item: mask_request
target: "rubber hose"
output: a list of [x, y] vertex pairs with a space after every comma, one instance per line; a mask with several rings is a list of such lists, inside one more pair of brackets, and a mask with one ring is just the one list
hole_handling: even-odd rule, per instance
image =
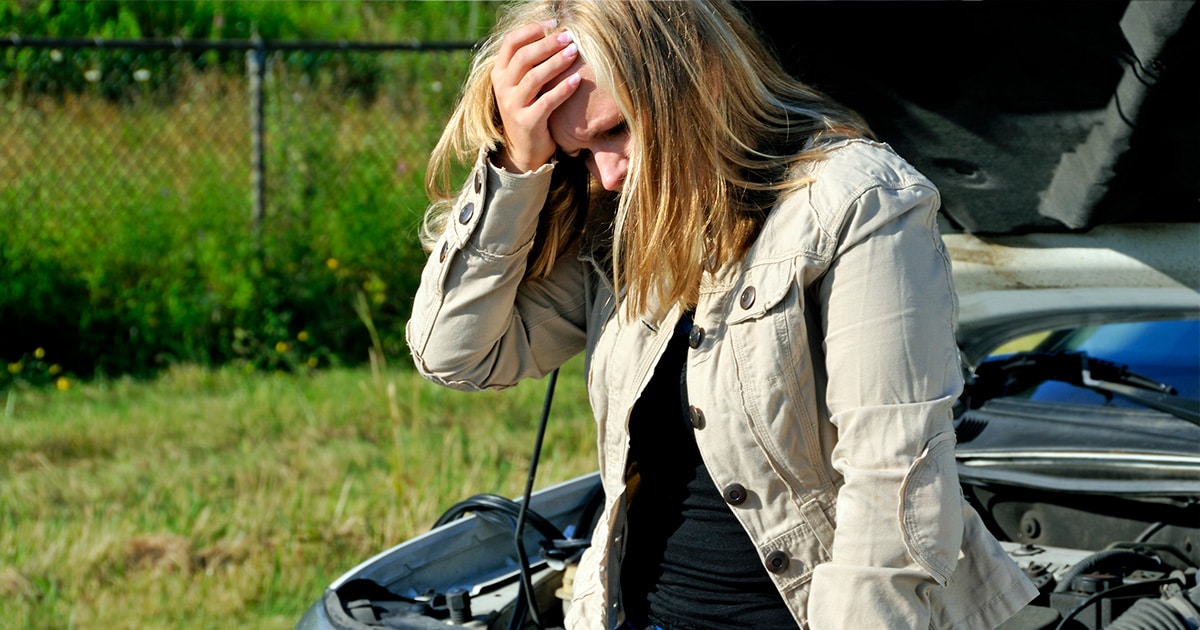
[[[1169, 600], [1157, 599], [1142, 599], [1138, 601], [1109, 625], [1106, 630], [1189, 630], [1194, 628], [1194, 620], [1200, 618], [1200, 586], [1191, 589], [1184, 594], [1176, 595]], [[1191, 610], [1190, 614], [1184, 615], [1184, 610]], [[1186, 617], [1191, 617], [1191, 623]], [[1175, 602], [1173, 606], [1169, 601]]]
[[1171, 606], [1159, 599], [1143, 599], [1138, 601], [1116, 620], [1108, 626], [1108, 630], [1189, 630], [1189, 626]]
[[1132, 551], [1120, 549], [1115, 549], [1095, 553], [1071, 567], [1064, 575], [1054, 591], [1059, 593], [1068, 592], [1074, 579], [1082, 574], [1090, 572], [1105, 564], [1120, 563], [1124, 566], [1149, 569], [1161, 567], [1161, 562], [1151, 557]]

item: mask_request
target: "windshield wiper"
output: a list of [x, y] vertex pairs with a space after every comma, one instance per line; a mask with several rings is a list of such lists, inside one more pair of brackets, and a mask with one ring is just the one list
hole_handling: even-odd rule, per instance
[[1174, 387], [1129, 370], [1128, 366], [1105, 360], [1092, 358], [1084, 352], [1064, 352], [1058, 353], [1032, 352], [1017, 354], [1008, 358], [985, 362], [979, 366], [969, 390], [969, 408], [977, 408], [985, 401], [1021, 391], [1047, 381], [1060, 381], [1100, 392], [1111, 398], [1114, 394], [1152, 408], [1167, 413], [1200, 426], [1200, 401], [1179, 397]]

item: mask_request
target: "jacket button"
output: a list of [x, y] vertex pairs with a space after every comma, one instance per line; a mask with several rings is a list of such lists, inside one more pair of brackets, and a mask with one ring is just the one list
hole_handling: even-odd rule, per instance
[[483, 175], [482, 170], [476, 170], [474, 177], [474, 191], [477, 195], [481, 191], [482, 187], [483, 179]]
[[689, 410], [690, 412], [690, 417], [693, 428], [698, 430], [704, 428], [705, 422], [704, 415], [701, 409], [695, 406], [691, 406]]
[[439, 262], [444, 262], [447, 256], [448, 250], [448, 242], [444, 241], [440, 250], [439, 255]]
[[693, 325], [689, 333], [689, 337], [688, 341], [689, 345], [693, 350], [697, 348], [703, 343], [705, 332], [703, 328], [697, 325]]
[[753, 305], [756, 298], [756, 289], [752, 286], [747, 286], [742, 292], [740, 296], [739, 303], [743, 310], [749, 310]]
[[769, 572], [778, 574], [786, 570], [790, 562], [788, 556], [784, 551], [776, 550], [769, 553], [765, 559], [765, 566]]
[[737, 506], [743, 504], [747, 498], [747, 490], [740, 484], [734, 483], [725, 487], [722, 492], [723, 498], [731, 505]]
[[462, 224], [467, 224], [472, 218], [474, 210], [474, 202], [468, 202], [461, 210], [459, 216], [459, 222]]

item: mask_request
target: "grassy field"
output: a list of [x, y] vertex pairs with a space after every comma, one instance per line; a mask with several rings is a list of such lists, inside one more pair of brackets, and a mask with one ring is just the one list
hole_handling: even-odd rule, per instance
[[[372, 368], [319, 370], [305, 375], [178, 367], [149, 382], [119, 379], [41, 389], [19, 388], [0, 393], [6, 408], [0, 419], [0, 628], [290, 628], [330, 581], [370, 555], [425, 530], [452, 502], [482, 491], [517, 497], [522, 489], [544, 394], [544, 382], [532, 382], [503, 393], [465, 394], [429, 385], [408, 369], [376, 365]], [[594, 429], [586, 404], [581, 365], [577, 360], [563, 369], [539, 473], [539, 488], [595, 469]]]

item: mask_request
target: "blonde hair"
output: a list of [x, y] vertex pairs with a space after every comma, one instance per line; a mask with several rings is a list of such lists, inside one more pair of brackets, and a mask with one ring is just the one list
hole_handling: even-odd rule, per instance
[[548, 273], [557, 258], [580, 245], [582, 238], [611, 244], [612, 279], [632, 313], [696, 304], [704, 268], [742, 259], [779, 196], [808, 183], [792, 174], [796, 166], [821, 157], [820, 138], [871, 136], [861, 117], [788, 75], [736, 8], [723, 0], [597, 2], [593, 0], [541, 0], [511, 6], [475, 58], [461, 98], [432, 155], [426, 183], [432, 200], [421, 237], [430, 249], [442, 231], [454, 196], [449, 180], [451, 162], [473, 160], [481, 147], [493, 152], [504, 139], [489, 78], [503, 35], [519, 25], [552, 19], [573, 33], [582, 57], [594, 73], [598, 87], [610, 95], [624, 117], [631, 136], [628, 171], [618, 197], [589, 184], [589, 174], [579, 161], [560, 155], [527, 271], [532, 277]]

